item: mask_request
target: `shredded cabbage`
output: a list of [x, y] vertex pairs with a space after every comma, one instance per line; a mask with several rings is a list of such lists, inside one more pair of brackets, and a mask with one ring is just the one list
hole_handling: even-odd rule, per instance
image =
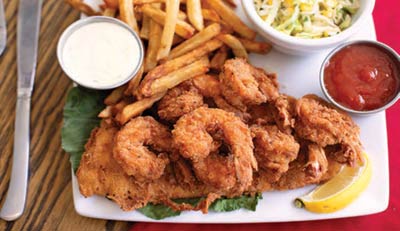
[[292, 36], [304, 38], [319, 38], [332, 36], [339, 33], [347, 28], [351, 25], [352, 17], [357, 11], [360, 6], [359, 0], [254, 0], [255, 8], [259, 15], [266, 23], [279, 31]]

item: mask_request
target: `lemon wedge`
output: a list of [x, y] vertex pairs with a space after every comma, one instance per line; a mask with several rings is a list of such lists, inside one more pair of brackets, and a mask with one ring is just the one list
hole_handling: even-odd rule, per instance
[[314, 189], [313, 191], [306, 195], [295, 199], [295, 207], [304, 208], [309, 211], [317, 213], [329, 213], [337, 211], [344, 208], [357, 198], [366, 188], [371, 180], [372, 168], [367, 155], [363, 154], [364, 161], [363, 165], [355, 167], [344, 166], [338, 174], [330, 180]]

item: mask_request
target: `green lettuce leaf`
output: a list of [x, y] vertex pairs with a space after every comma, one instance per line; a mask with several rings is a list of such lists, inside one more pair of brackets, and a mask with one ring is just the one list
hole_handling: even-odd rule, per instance
[[[156, 204], [156, 205], [149, 203], [144, 207], [137, 210], [148, 217], [156, 220], [160, 220], [166, 218], [176, 216], [178, 216], [182, 213], [178, 211], [175, 211], [168, 206], [161, 204]], [[180, 199], [173, 199], [174, 202], [179, 204], [184, 203], [189, 204], [193, 206], [195, 206], [203, 199], [201, 198], [184, 198]]]
[[[209, 210], [217, 212], [227, 212], [237, 210], [242, 208], [248, 210], [255, 211], [259, 200], [263, 198], [261, 194], [257, 194], [256, 196], [246, 196], [246, 195], [238, 197], [232, 198], [220, 198], [210, 205]], [[165, 205], [159, 204], [155, 205], [153, 204], [149, 204], [144, 207], [137, 210], [148, 217], [156, 220], [160, 220], [165, 218], [172, 217], [180, 215], [181, 212], [172, 210], [171, 208]], [[195, 206], [204, 198], [189, 198], [185, 199], [173, 199], [177, 203], [186, 203]]]
[[263, 199], [261, 194], [257, 194], [257, 195], [252, 197], [250, 196], [243, 196], [232, 198], [219, 199], [214, 202], [210, 207], [211, 210], [218, 212], [225, 212], [232, 211], [243, 208], [248, 210], [255, 211], [256, 211], [256, 207], [259, 199]]
[[170, 217], [178, 216], [182, 213], [178, 211], [175, 211], [169, 207], [165, 205], [159, 204], [156, 205], [152, 204], [147, 204], [145, 207], [138, 209], [137, 210], [146, 216], [153, 219], [158, 220], [159, 220]]
[[62, 147], [64, 151], [70, 154], [70, 161], [73, 169], [76, 171], [79, 165], [81, 157], [84, 151], [84, 147], [88, 139], [93, 128], [99, 125], [100, 120], [97, 116], [100, 111], [104, 108], [103, 100], [107, 96], [107, 92], [91, 90], [80, 87], [74, 87], [69, 91], [64, 108], [64, 120], [62, 130]]

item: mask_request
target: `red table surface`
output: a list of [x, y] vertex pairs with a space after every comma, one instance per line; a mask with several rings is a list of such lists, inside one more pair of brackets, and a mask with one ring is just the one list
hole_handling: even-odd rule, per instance
[[[215, 231], [224, 230], [236, 231], [243, 230], [264, 230], [269, 230], [273, 229], [280, 230], [294, 230], [298, 231], [307, 230], [343, 230], [400, 230], [400, 214], [398, 210], [400, 209], [400, 172], [399, 168], [400, 164], [400, 102], [398, 102], [386, 111], [389, 153], [390, 183], [390, 195], [389, 206], [384, 212], [377, 214], [359, 217], [315, 221], [299, 222], [277, 223], [241, 224], [180, 224], [158, 223], [137, 223], [132, 226], [131, 231], [164, 230], [176, 231], [185, 230], [211, 230]], [[376, 30], [378, 40], [391, 46], [400, 54], [400, 18], [398, 9], [400, 9], [400, 0], [377, 0], [373, 14]]]

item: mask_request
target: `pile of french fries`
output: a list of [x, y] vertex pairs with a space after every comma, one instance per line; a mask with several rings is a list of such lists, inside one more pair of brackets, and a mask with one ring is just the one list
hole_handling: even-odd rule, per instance
[[97, 12], [80, 0], [65, 0], [73, 7], [90, 16], [95, 15], [101, 15], [118, 18], [126, 23], [139, 34], [146, 49], [144, 63], [140, 70], [129, 83], [113, 90], [111, 94], [105, 99], [106, 108], [98, 115], [102, 118], [112, 119], [122, 125], [132, 118], [140, 115], [165, 95], [168, 90], [189, 79], [211, 72], [220, 72], [225, 60], [231, 57], [239, 57], [248, 59], [248, 52], [264, 54], [268, 53], [272, 46], [268, 43], [255, 41], [256, 33], [239, 18], [234, 11], [236, 5], [233, 0], [105, 0], [101, 7], [101, 12]]

